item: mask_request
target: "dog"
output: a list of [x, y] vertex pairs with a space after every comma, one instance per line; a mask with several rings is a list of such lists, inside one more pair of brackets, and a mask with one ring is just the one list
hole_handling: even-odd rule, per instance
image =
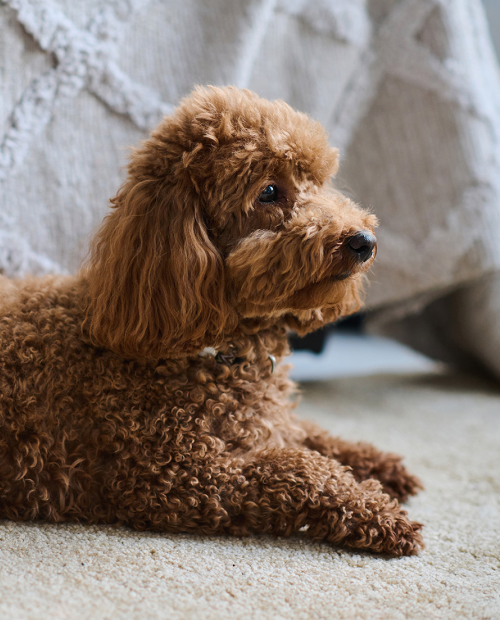
[[287, 378], [288, 366], [279, 363], [288, 354], [287, 331], [303, 334], [360, 309], [364, 276], [374, 260], [376, 218], [329, 185], [338, 168], [338, 151], [330, 147], [322, 126], [282, 102], [269, 102], [246, 90], [210, 87], [196, 89], [132, 154], [125, 183], [112, 201], [112, 210], [93, 239], [87, 261], [77, 275], [0, 280], [0, 518], [125, 524], [139, 530], [245, 536], [253, 532], [284, 536], [297, 534], [343, 547], [395, 556], [412, 555], [422, 548], [421, 524], [410, 521], [399, 503], [422, 487], [418, 479], [406, 472], [399, 456], [383, 453], [367, 443], [350, 443], [292, 415], [294, 384]]

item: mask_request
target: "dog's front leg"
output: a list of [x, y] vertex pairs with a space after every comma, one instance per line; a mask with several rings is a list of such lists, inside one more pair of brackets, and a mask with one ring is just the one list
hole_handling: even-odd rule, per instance
[[359, 482], [372, 478], [380, 481], [386, 493], [400, 501], [406, 501], [410, 495], [415, 495], [423, 486], [420, 480], [409, 473], [401, 462], [402, 457], [396, 454], [382, 452], [370, 444], [363, 442], [353, 443], [333, 436], [314, 423], [307, 421], [301, 421], [301, 425], [308, 434], [303, 444], [310, 449], [330, 458], [334, 459], [351, 468], [354, 476]]
[[242, 468], [239, 487], [225, 492], [228, 513], [231, 517], [231, 522], [225, 531], [235, 534], [244, 534], [250, 531], [286, 536], [302, 530], [313, 540], [324, 540], [337, 545], [398, 556], [415, 554], [423, 544], [420, 532], [421, 525], [410, 521], [397, 502], [382, 491], [380, 484], [373, 479], [358, 483], [348, 469], [334, 460], [305, 449], [269, 449], [253, 455], [252, 461]]

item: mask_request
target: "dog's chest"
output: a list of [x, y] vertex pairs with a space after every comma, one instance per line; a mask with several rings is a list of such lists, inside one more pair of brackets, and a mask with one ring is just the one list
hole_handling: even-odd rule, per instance
[[[172, 439], [170, 443], [176, 451], [192, 450], [198, 445], [203, 452], [203, 443], [217, 445], [219, 450], [225, 451], [253, 449], [256, 445], [272, 444], [283, 445], [285, 441], [284, 437], [289, 431], [290, 396], [294, 386], [288, 379], [286, 367], [275, 367], [264, 353], [250, 362], [241, 357], [230, 359], [215, 355], [203, 356], [193, 361], [180, 376], [164, 375], [165, 384], [171, 400], [168, 418], [169, 434]], [[166, 370], [158, 368], [160, 374]]]

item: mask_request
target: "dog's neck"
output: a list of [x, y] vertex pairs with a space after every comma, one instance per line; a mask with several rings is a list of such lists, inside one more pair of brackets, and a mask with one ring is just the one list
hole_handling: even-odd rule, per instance
[[[237, 356], [233, 352], [224, 354], [212, 347], [205, 347], [199, 354], [200, 357], [212, 357], [217, 363], [226, 365], [227, 366], [231, 366], [241, 364], [247, 362], [246, 358]], [[277, 366], [277, 361], [275, 356], [268, 352], [268, 359], [271, 369], [271, 374], [274, 374]]]
[[213, 360], [218, 364], [230, 367], [242, 364], [247, 364], [259, 366], [267, 372], [274, 373], [280, 360], [290, 353], [285, 326], [284, 322], [266, 321], [259, 322], [254, 319], [250, 321], [242, 321], [236, 330], [216, 346], [207, 346], [197, 353], [199, 357]]
[[257, 359], [263, 359], [269, 361], [273, 368], [279, 360], [290, 353], [287, 336], [287, 330], [283, 320], [248, 320], [243, 319], [235, 330], [228, 334], [221, 341], [212, 343], [197, 352], [200, 356], [214, 356], [222, 362], [230, 364], [237, 360], [253, 362]]

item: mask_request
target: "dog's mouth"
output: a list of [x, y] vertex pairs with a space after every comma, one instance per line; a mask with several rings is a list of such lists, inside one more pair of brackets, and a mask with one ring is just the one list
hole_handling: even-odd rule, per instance
[[324, 276], [320, 279], [316, 281], [311, 282], [305, 286], [297, 290], [294, 294], [299, 294], [312, 291], [319, 287], [323, 287], [328, 286], [329, 283], [334, 283], [343, 281], [349, 278], [352, 274], [352, 270], [332, 275]]
[[[287, 308], [296, 309], [308, 309], [321, 306], [326, 302], [328, 303], [332, 298], [332, 291], [336, 290], [335, 284], [345, 281], [352, 275], [354, 270], [350, 269], [333, 275], [323, 276], [320, 280], [310, 283], [294, 292], [292, 296], [286, 302]], [[333, 297], [338, 298], [335, 292]]]
[[331, 276], [327, 279], [331, 281], [336, 282], [342, 281], [350, 277], [352, 273], [352, 270], [349, 270], [349, 271]]

